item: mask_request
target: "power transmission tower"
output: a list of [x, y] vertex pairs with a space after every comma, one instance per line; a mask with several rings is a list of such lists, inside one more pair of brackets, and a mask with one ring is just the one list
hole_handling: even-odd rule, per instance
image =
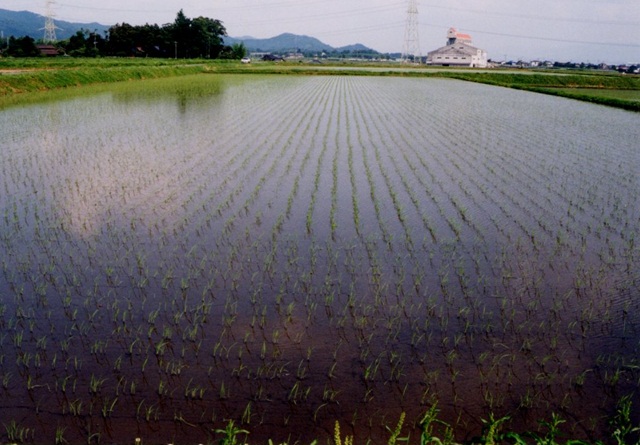
[[53, 17], [54, 16], [52, 7], [55, 2], [54, 0], [46, 0], [46, 14], [44, 30], [44, 35], [43, 42], [57, 42], [56, 33], [57, 28], [54, 22]]
[[402, 57], [404, 61], [408, 61], [411, 57], [415, 61], [419, 61], [421, 56], [420, 51], [418, 24], [418, 9], [417, 4], [418, 0], [408, 0], [408, 5], [405, 29], [404, 45]]

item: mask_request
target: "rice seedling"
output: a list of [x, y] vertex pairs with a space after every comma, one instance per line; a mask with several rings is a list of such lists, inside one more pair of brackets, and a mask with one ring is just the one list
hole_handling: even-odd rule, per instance
[[55, 445], [64, 445], [70, 443], [65, 439], [64, 435], [67, 428], [66, 427], [58, 426], [56, 429], [54, 441]]
[[[1, 271], [0, 338], [4, 401], [22, 400], [41, 416], [65, 412], [76, 421], [58, 421], [68, 442], [102, 438], [125, 423], [127, 408], [136, 406], [140, 433], [157, 439], [165, 428], [184, 428], [195, 441], [206, 441], [193, 410], [203, 419], [239, 418], [255, 427], [254, 437], [264, 439], [266, 425], [284, 424], [302, 433], [290, 442], [310, 442], [311, 429], [298, 423], [305, 415], [319, 425], [335, 420], [351, 425], [357, 441], [385, 432], [386, 416], [417, 417], [417, 407], [407, 408], [410, 393], [429, 404], [437, 397], [451, 401], [443, 410], [449, 423], [457, 427], [464, 409], [475, 418], [464, 427], [479, 426], [483, 408], [499, 410], [513, 403], [525, 409], [519, 421], [530, 424], [549, 411], [575, 411], [590, 419], [584, 428], [595, 438], [603, 426], [589, 400], [601, 397], [603, 410], [615, 410], [613, 394], [637, 390], [635, 339], [638, 333], [636, 268], [637, 198], [617, 191], [633, 189], [635, 155], [625, 141], [633, 122], [626, 116], [573, 109], [508, 92], [501, 107], [487, 106], [485, 87], [411, 79], [329, 77], [230, 79], [224, 96], [188, 98], [179, 116], [160, 89], [134, 102], [123, 92], [99, 103], [114, 116], [107, 127], [83, 115], [87, 132], [75, 132], [78, 113], [66, 103], [58, 103], [60, 126], [43, 107], [2, 111], [0, 121], [7, 143], [0, 155], [0, 243]], [[44, 144], [35, 144], [21, 128], [32, 118]], [[105, 429], [89, 431], [80, 423], [105, 420]], [[85, 100], [78, 100], [88, 116], [97, 113]], [[528, 113], [517, 113], [519, 103], [528, 103]], [[422, 443], [435, 443], [436, 434], [426, 435]], [[402, 431], [421, 434], [407, 423]], [[140, 124], [135, 132], [130, 129], [131, 118]]]
[[118, 401], [118, 397], [115, 397], [112, 401], [107, 398], [103, 401], [103, 404], [101, 408], [101, 413], [102, 417], [106, 419], [107, 418], [111, 416], [114, 410], [115, 406]]
[[7, 437], [10, 442], [23, 443], [34, 439], [34, 431], [31, 429], [18, 424], [15, 420], [10, 420], [7, 425], [3, 423], [6, 433]]

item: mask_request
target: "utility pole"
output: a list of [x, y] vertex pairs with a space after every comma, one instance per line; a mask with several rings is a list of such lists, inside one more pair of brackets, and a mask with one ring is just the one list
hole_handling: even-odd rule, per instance
[[405, 29], [404, 44], [402, 58], [406, 63], [412, 56], [414, 62], [419, 62], [421, 56], [420, 51], [418, 24], [418, 9], [417, 4], [418, 0], [408, 0], [408, 5]]

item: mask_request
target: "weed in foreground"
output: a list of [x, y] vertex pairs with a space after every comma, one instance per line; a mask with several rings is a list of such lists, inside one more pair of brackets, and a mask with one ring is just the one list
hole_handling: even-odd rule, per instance
[[225, 429], [218, 429], [214, 431], [219, 434], [223, 434], [222, 438], [219, 442], [220, 445], [237, 445], [241, 443], [238, 436], [243, 435], [248, 435], [249, 431], [236, 427], [233, 420], [229, 420], [229, 421]]
[[[507, 416], [496, 418], [492, 412], [487, 420], [483, 419], [483, 427], [481, 435], [464, 444], [471, 445], [497, 445], [501, 444], [520, 445], [604, 445], [603, 441], [587, 442], [582, 440], [570, 439], [563, 440], [560, 426], [566, 421], [557, 414], [553, 413], [550, 421], [540, 420], [540, 424], [546, 432], [542, 434], [533, 432], [517, 433], [505, 428], [511, 417]], [[616, 445], [640, 445], [640, 425], [634, 425], [632, 418], [633, 414], [631, 396], [624, 396], [618, 404], [617, 411], [611, 420], [611, 436], [615, 441]], [[419, 422], [419, 427], [421, 431], [420, 445], [455, 445], [452, 426], [438, 418], [439, 411], [436, 403], [430, 407]], [[225, 429], [219, 429], [215, 432], [225, 436], [219, 441], [219, 445], [240, 445], [239, 436], [249, 434], [246, 430], [237, 428], [231, 419]], [[400, 442], [410, 443], [409, 436], [400, 437], [406, 414], [402, 413], [397, 424], [394, 429], [387, 427], [390, 434], [387, 445], [395, 445]], [[354, 436], [347, 435], [342, 437], [339, 421], [335, 421], [333, 443], [337, 445], [355, 445]], [[268, 445], [276, 445], [273, 441], [269, 440]], [[317, 445], [318, 441], [314, 441], [309, 445]], [[287, 445], [285, 442], [279, 445]]]
[[409, 443], [409, 436], [399, 437], [405, 418], [406, 413], [402, 412], [396, 427], [393, 431], [387, 426], [387, 430], [391, 432], [391, 435], [388, 441], [388, 445], [394, 445], [400, 441]]
[[[618, 445], [640, 445], [640, 424], [634, 426], [631, 418], [632, 410], [632, 406], [631, 395], [623, 396], [618, 403], [617, 411], [612, 420], [613, 431], [612, 435], [617, 444]], [[635, 442], [632, 442], [632, 437], [635, 433]]]
[[[440, 420], [437, 417], [439, 411], [437, 407], [437, 403], [434, 403], [425, 414], [419, 424], [422, 431], [420, 445], [429, 445], [433, 444], [440, 445], [448, 445], [453, 443], [453, 432], [451, 427], [447, 423]], [[444, 437], [441, 439], [433, 434], [437, 425], [443, 430]]]
[[[340, 426], [338, 421], [335, 422], [334, 433], [334, 437], [335, 445], [343, 445], [343, 443], [341, 437]], [[347, 435], [344, 439], [344, 445], [353, 445], [353, 436], [349, 436]]]

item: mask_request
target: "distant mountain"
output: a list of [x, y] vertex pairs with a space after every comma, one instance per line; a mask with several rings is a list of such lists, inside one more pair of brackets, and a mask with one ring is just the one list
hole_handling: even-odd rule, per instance
[[351, 52], [361, 51], [374, 53], [377, 52], [361, 44], [357, 44], [336, 48], [322, 42], [316, 38], [308, 36], [288, 33], [284, 33], [271, 38], [261, 39], [250, 37], [224, 37], [224, 44], [230, 45], [243, 42], [248, 51], [255, 52], [271, 52], [276, 53], [299, 52], [307, 53], [310, 52], [323, 52], [330, 53], [335, 51], [340, 52], [344, 51]]
[[[316, 53], [326, 52], [369, 53], [374, 54], [378, 52], [361, 44], [356, 44], [335, 48], [313, 37], [288, 33], [284, 33], [271, 38], [261, 39], [248, 36], [238, 37], [224, 36], [224, 43], [228, 46], [242, 41], [250, 52], [270, 52], [282, 54], [291, 52]], [[15, 11], [0, 9], [0, 29], [5, 37], [13, 36], [18, 37], [29, 36], [37, 40], [43, 37], [45, 17], [29, 11]], [[101, 34], [108, 30], [111, 25], [105, 25], [97, 23], [74, 23], [55, 19], [56, 31], [56, 37], [60, 40], [67, 39], [82, 29], [92, 31], [96, 30]]]
[[360, 52], [376, 52], [376, 51], [369, 48], [364, 45], [357, 43], [358, 44], [354, 44], [341, 47], [337, 48], [336, 49], [337, 52], [353, 52], [351, 53]]
[[[6, 38], [10, 36], [18, 37], [29, 36], [37, 40], [44, 36], [44, 31], [45, 17], [41, 15], [27, 11], [13, 11], [0, 9], [0, 30]], [[54, 22], [57, 27], [56, 32], [56, 36], [60, 41], [69, 38], [81, 29], [92, 31], [96, 31], [101, 34], [108, 30], [110, 26], [97, 23], [75, 23], [54, 19]]]

